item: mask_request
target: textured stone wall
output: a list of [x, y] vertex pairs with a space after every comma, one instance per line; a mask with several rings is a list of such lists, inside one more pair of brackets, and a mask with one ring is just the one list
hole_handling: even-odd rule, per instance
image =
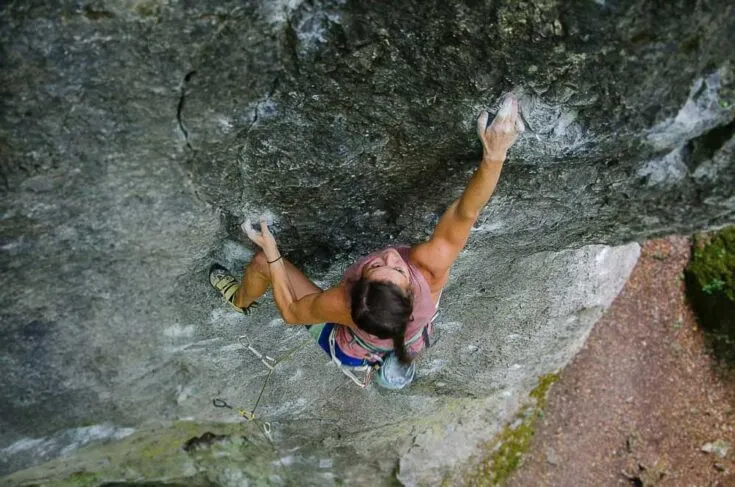
[[441, 477], [472, 454], [473, 439], [438, 448], [447, 436], [436, 425], [489, 436], [540, 375], [563, 365], [580, 346], [589, 329], [620, 288], [637, 255], [637, 246], [609, 249], [588, 244], [619, 244], [663, 233], [682, 232], [733, 221], [735, 75], [731, 48], [735, 25], [732, 2], [555, 1], [425, 2], [108, 1], [6, 2], [0, 8], [0, 274], [4, 289], [0, 296], [0, 471], [9, 472], [96, 441], [163, 420], [233, 421], [231, 413], [211, 408], [211, 397], [222, 396], [246, 408], [257, 395], [265, 372], [235, 341], [244, 332], [271, 353], [283, 353], [307, 338], [303, 330], [284, 328], [268, 300], [254, 316], [243, 318], [225, 310], [206, 284], [206, 269], [215, 258], [236, 270], [251, 255], [235, 225], [245, 216], [270, 213], [283, 251], [322, 285], [331, 285], [355, 257], [391, 242], [414, 243], [427, 237], [445, 206], [461, 191], [481, 152], [473, 130], [475, 116], [507, 89], [516, 91], [529, 129], [510, 154], [496, 195], [484, 212], [449, 282], [437, 346], [421, 358], [419, 379], [407, 392], [355, 391], [315, 348], [306, 347], [278, 371], [258, 410], [273, 423], [278, 448], [308, 445], [334, 462], [328, 470], [338, 479], [387, 477], [400, 465], [399, 479], [409, 484]]

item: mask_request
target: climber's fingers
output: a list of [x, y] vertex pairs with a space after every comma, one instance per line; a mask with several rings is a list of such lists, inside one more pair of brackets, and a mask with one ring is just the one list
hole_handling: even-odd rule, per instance
[[483, 145], [483, 150], [486, 154], [488, 152], [488, 148], [485, 133], [486, 132], [489, 118], [489, 113], [485, 110], [483, 110], [478, 117], [477, 122], [477, 133]]
[[270, 249], [276, 247], [276, 241], [268, 226], [267, 217], [264, 215], [260, 217], [260, 231], [256, 230], [253, 225], [253, 223], [250, 218], [247, 218], [241, 226], [242, 229], [246, 234], [250, 240], [263, 249]]
[[275, 238], [271, 232], [268, 226], [268, 222], [265, 215], [262, 215], [260, 221], [261, 229], [263, 237], [264, 245], [268, 246], [272, 245], [275, 246], [276, 244]]
[[[481, 135], [484, 148], [484, 157], [496, 160], [501, 160], [505, 158], [507, 151], [515, 142], [519, 133], [524, 131], [525, 127], [518, 112], [518, 102], [513, 93], [509, 93], [504, 96], [497, 113], [491, 124], [485, 129]], [[478, 133], [483, 122], [482, 115], [478, 119]]]
[[261, 237], [261, 246], [266, 252], [269, 250], [275, 250], [277, 247], [276, 241], [268, 226], [268, 220], [265, 214], [260, 217]]
[[488, 112], [486, 110], [482, 110], [477, 120], [477, 133], [481, 140], [483, 139], [487, 127], [489, 116]]
[[518, 116], [515, 123], [516, 129], [519, 134], [524, 133], [525, 131], [525, 125], [523, 121], [521, 116]]
[[268, 227], [267, 217], [264, 215], [260, 217], [260, 222], [261, 230], [263, 237], [268, 236], [272, 237], [272, 235], [269, 228]]
[[493, 130], [500, 133], [512, 133], [516, 130], [515, 125], [516, 121], [518, 118], [518, 104], [516, 98], [512, 93], [505, 94], [498, 111], [488, 130]]
[[263, 236], [261, 233], [254, 229], [251, 221], [248, 217], [241, 226], [242, 230], [245, 232], [249, 239], [257, 245], [262, 247], [263, 243]]

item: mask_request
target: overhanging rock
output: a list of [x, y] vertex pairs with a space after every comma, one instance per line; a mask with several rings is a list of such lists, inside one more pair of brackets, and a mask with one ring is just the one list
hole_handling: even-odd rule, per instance
[[404, 483], [438, 478], [472, 449], [454, 441], [444, 464], [429, 455], [450, 415], [490, 433], [539, 375], [564, 365], [622, 284], [638, 250], [585, 245], [615, 245], [655, 235], [692, 230], [733, 221], [735, 179], [731, 43], [735, 20], [731, 1], [650, 6], [647, 2], [404, 2], [382, 5], [363, 2], [96, 1], [49, 4], [14, 2], [0, 6], [1, 92], [0, 141], [0, 378], [2, 471], [7, 473], [76, 448], [160, 421], [232, 421], [231, 413], [210, 407], [216, 395], [247, 408], [257, 394], [266, 371], [235, 342], [245, 332], [262, 348], [278, 355], [301, 343], [304, 332], [283, 327], [268, 302], [253, 317], [241, 318], [223, 308], [207, 285], [206, 270], [214, 258], [236, 269], [250, 258], [236, 225], [243, 216], [271, 212], [282, 250], [319, 282], [329, 286], [358, 255], [394, 242], [413, 244], [426, 238], [444, 207], [460, 192], [481, 152], [473, 130], [475, 115], [507, 89], [517, 92], [530, 130], [513, 148], [498, 189], [455, 268], [446, 294], [438, 344], [422, 357], [420, 379], [407, 393], [355, 392], [315, 349], [306, 347], [280, 368], [258, 411], [273, 422], [278, 449], [312, 446], [334, 460], [329, 472], [355, 480], [388, 474], [399, 464]]

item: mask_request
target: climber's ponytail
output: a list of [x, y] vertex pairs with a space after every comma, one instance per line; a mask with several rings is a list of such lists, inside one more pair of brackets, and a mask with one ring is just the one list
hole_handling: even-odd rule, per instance
[[404, 344], [405, 338], [405, 330], [399, 334], [393, 336], [393, 342], [396, 355], [402, 364], [406, 365], [411, 364], [412, 358], [407, 352]]
[[383, 339], [392, 339], [397, 357], [401, 363], [408, 364], [412, 361], [405, 348], [405, 332], [413, 310], [412, 295], [403, 291], [400, 287], [390, 282], [376, 281], [362, 278], [354, 283], [351, 292], [351, 317], [361, 330]]

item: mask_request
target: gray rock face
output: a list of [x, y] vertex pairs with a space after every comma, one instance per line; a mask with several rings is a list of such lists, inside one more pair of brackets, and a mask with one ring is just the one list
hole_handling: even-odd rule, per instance
[[[72, 458], [73, 446], [59, 452], [62, 438], [26, 438], [0, 450], [11, 465], [21, 466], [32, 450], [66, 455], [63, 460], [38, 469], [22, 472], [6, 481], [15, 486], [40, 478], [67, 477], [77, 472], [98, 472], [105, 481], [165, 480], [187, 482], [201, 468], [209, 478], [221, 478], [223, 469], [234, 469], [252, 480], [273, 477], [299, 480], [292, 485], [371, 485], [394, 474], [405, 485], [437, 484], [476, 453], [477, 445], [490, 438], [542, 375], [561, 368], [580, 348], [592, 326], [620, 290], [639, 255], [637, 243], [619, 247], [588, 246], [578, 250], [538, 253], [509, 263], [472, 249], [460, 259], [442, 298], [442, 317], [438, 320], [434, 346], [422, 355], [414, 383], [406, 390], [393, 392], [374, 387], [361, 391], [343, 376], [300, 327], [285, 328], [270, 302], [247, 319], [209, 300], [200, 304], [212, 312], [204, 322], [185, 325], [169, 322], [150, 331], [144, 340], [131, 338], [137, 351], [121, 351], [121, 362], [131, 362], [145, 356], [159, 357], [163, 364], [141, 384], [136, 380], [116, 385], [108, 400], [112, 405], [128, 399], [132, 415], [150, 406], [135, 398], [157, 380], [159, 394], [150, 393], [145, 399], [161, 409], [132, 423], [165, 417], [224, 422], [238, 421], [235, 411], [212, 408], [211, 398], [221, 397], [237, 408], [252, 409], [269, 372], [256, 357], [234, 340], [246, 332], [257, 350], [279, 358], [295, 350], [294, 356], [276, 366], [258, 406], [257, 415], [270, 422], [276, 453], [261, 439], [259, 461], [272, 465], [253, 479], [252, 452], [245, 451], [223, 464], [215, 456], [187, 470], [194, 458], [189, 455], [154, 460], [168, 467], [157, 475], [151, 473], [151, 460], [142, 444], [173, 434], [167, 429], [135, 433], [127, 447], [108, 450], [89, 449]], [[250, 438], [263, 436], [251, 422], [241, 431]], [[104, 427], [110, 435], [131, 435], [131, 431], [112, 430]], [[66, 432], [78, 446], [81, 431]], [[185, 441], [181, 440], [170, 449], [174, 455]], [[237, 481], [216, 481], [222, 485], [243, 485]]]
[[[303, 330], [282, 327], [270, 302], [246, 319], [225, 310], [208, 287], [205, 270], [215, 258], [236, 269], [251, 256], [236, 225], [244, 216], [271, 213], [282, 250], [322, 285], [331, 285], [356, 256], [394, 242], [415, 243], [427, 237], [443, 209], [458, 195], [481, 154], [473, 129], [475, 115], [507, 89], [517, 92], [529, 130], [511, 152], [496, 195], [482, 216], [447, 288], [437, 345], [421, 358], [419, 380], [407, 392], [355, 391], [315, 347], [305, 347], [277, 369], [257, 411], [272, 423], [278, 447], [310, 446], [333, 460], [331, 470], [346, 480], [388, 475], [400, 464], [399, 478], [407, 484], [437, 480], [472, 454], [477, 439], [490, 435], [539, 375], [561, 367], [580, 346], [590, 327], [619, 290], [637, 255], [637, 247], [608, 248], [588, 244], [611, 244], [733, 221], [735, 76], [731, 48], [735, 25], [732, 2], [672, 2], [654, 7], [647, 2], [404, 2], [379, 6], [369, 2], [182, 2], [109, 0], [86, 2], [13, 2], [0, 6], [0, 279], [0, 402], [0, 471], [9, 472], [29, 465], [26, 446], [77, 435], [64, 433], [99, 424], [114, 432], [161, 420], [229, 421], [233, 413], [211, 408], [211, 398], [221, 396], [246, 409], [252, 406], [267, 371], [235, 341], [244, 332], [270, 354], [283, 354], [307, 338]], [[435, 446], [449, 438], [441, 459]]]

